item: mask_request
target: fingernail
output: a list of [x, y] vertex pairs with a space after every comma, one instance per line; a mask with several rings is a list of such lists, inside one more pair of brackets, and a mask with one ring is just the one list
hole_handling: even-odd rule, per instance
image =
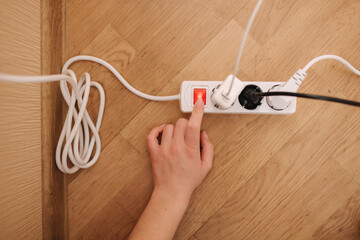
[[198, 98], [195, 104], [195, 106], [199, 108], [202, 107], [203, 103], [203, 102], [202, 98]]
[[207, 140], [208, 138], [208, 136], [205, 130], [203, 132], [204, 134], [204, 136]]

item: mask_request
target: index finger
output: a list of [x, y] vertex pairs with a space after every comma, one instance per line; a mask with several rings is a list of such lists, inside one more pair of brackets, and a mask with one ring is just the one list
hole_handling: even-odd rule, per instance
[[186, 128], [185, 139], [185, 143], [190, 146], [193, 146], [198, 148], [201, 146], [199, 145], [200, 139], [200, 134], [201, 124], [203, 116], [204, 110], [204, 104], [202, 100], [202, 98], [198, 98], [198, 99], [194, 106], [193, 111], [189, 120]]

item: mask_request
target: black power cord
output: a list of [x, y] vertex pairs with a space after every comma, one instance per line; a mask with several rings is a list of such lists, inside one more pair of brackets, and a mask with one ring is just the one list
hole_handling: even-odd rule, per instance
[[253, 91], [253, 97], [258, 98], [268, 96], [284, 96], [297, 97], [311, 99], [327, 101], [331, 102], [335, 102], [353, 106], [360, 107], [360, 102], [353, 101], [344, 99], [327, 96], [311, 94], [298, 93], [292, 92], [257, 92]]

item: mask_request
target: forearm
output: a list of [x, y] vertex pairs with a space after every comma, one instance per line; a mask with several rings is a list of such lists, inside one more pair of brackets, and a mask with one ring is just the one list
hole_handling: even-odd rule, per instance
[[189, 196], [179, 196], [181, 197], [173, 196], [158, 191], [154, 191], [148, 204], [140, 218], [137, 223], [134, 229], [129, 238], [129, 240], [140, 240], [145, 239], [149, 240], [153, 239], [160, 240], [168, 240], [172, 239], [181, 220], [181, 219], [185, 212], [189, 202]]

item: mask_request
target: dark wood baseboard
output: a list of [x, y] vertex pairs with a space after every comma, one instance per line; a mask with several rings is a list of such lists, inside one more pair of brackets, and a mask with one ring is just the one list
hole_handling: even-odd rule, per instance
[[[43, 239], [68, 239], [67, 190], [66, 176], [56, 168], [55, 155], [56, 146], [61, 129], [64, 116], [64, 102], [61, 95], [59, 83], [43, 83], [41, 87], [41, 116], [42, 162], [42, 198], [43, 202], [42, 206], [43, 216]], [[51, 74], [59, 74], [63, 65], [65, 56], [65, 0], [41, 0], [41, 71], [42, 75]]]

